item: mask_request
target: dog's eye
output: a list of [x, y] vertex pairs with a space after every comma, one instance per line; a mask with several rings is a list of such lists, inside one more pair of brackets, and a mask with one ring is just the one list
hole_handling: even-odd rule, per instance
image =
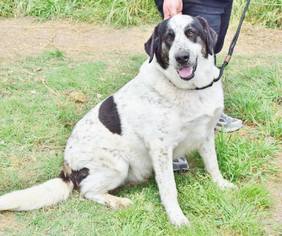
[[168, 42], [172, 42], [174, 40], [175, 34], [174, 33], [170, 31], [170, 32], [167, 33], [166, 38], [166, 39]]
[[185, 35], [189, 38], [192, 38], [195, 34], [195, 33], [192, 29], [188, 29], [185, 31]]

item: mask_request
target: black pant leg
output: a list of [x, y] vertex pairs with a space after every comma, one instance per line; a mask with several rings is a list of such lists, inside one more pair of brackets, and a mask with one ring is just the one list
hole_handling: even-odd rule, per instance
[[155, 3], [160, 14], [161, 14], [162, 18], [164, 18], [163, 9], [163, 1], [165, 0], [155, 0]]
[[215, 47], [215, 53], [219, 53], [222, 49], [224, 42], [225, 38], [228, 28], [229, 25], [232, 8], [232, 1], [226, 5], [224, 10], [224, 14], [221, 15], [221, 23], [220, 30], [218, 34], [218, 38], [217, 43]]

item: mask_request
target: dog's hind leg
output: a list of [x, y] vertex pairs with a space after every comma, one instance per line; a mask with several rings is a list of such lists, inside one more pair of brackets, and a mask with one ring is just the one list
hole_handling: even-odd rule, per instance
[[114, 196], [108, 193], [109, 191], [121, 186], [124, 182], [127, 176], [128, 172], [128, 168], [122, 171], [117, 171], [116, 169], [112, 169], [108, 168], [106, 169], [102, 168], [104, 169], [95, 170], [95, 173], [91, 174], [85, 179], [81, 183], [80, 190], [82, 195], [87, 199], [97, 202], [113, 209], [118, 209], [122, 208], [127, 207], [132, 204], [131, 200], [124, 198]]

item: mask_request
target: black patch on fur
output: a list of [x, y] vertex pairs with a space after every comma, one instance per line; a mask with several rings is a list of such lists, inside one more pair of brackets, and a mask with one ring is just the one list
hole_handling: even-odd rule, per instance
[[194, 19], [193, 23], [192, 21], [191, 27], [187, 27], [187, 28], [185, 32], [186, 36], [189, 38], [187, 35], [189, 31], [189, 30], [195, 33], [193, 37], [191, 33], [191, 37], [190, 39], [195, 42], [196, 42], [196, 36], [199, 36], [201, 39], [205, 44], [206, 50], [205, 49], [206, 52], [204, 56], [205, 57], [207, 58], [209, 53], [209, 55], [213, 55], [215, 44], [216, 46], [217, 38], [217, 34], [208, 24], [207, 20], [202, 17], [198, 16], [197, 15]]
[[76, 171], [72, 170], [71, 169], [71, 173], [69, 173], [64, 170], [61, 171], [59, 177], [65, 182], [72, 182], [74, 186], [75, 189], [79, 189], [79, 186], [82, 180], [86, 178], [89, 174], [89, 169], [87, 168], [83, 168], [81, 169]]
[[150, 58], [149, 62], [151, 62], [155, 54], [157, 61], [163, 69], [166, 69], [169, 65], [169, 51], [172, 44], [174, 40], [175, 35], [173, 29], [169, 29], [168, 26], [168, 20], [165, 20], [156, 26], [153, 33], [149, 39], [145, 44], [145, 50], [148, 55]]
[[116, 104], [114, 101], [114, 100], [113, 96], [110, 96], [102, 103], [99, 109], [99, 112], [98, 117], [101, 123], [109, 130], [113, 133], [121, 135], [121, 124], [119, 115]]

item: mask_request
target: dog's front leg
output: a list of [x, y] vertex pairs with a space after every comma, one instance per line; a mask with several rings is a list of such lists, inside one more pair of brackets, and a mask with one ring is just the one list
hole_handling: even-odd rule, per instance
[[158, 185], [161, 200], [163, 204], [168, 215], [169, 219], [171, 223], [177, 226], [186, 225], [190, 223], [183, 213], [179, 205], [177, 198], [177, 192], [176, 185], [174, 177], [172, 161], [172, 152], [173, 154], [172, 148], [161, 147], [157, 148], [154, 146], [151, 150], [151, 156], [152, 158], [156, 181]]
[[206, 171], [211, 175], [212, 179], [221, 189], [228, 188], [235, 188], [236, 186], [229, 181], [223, 178], [223, 177], [219, 169], [215, 147], [215, 141], [214, 132], [212, 132], [212, 134], [207, 137], [204, 141], [200, 147], [198, 151], [202, 158], [205, 166]]

